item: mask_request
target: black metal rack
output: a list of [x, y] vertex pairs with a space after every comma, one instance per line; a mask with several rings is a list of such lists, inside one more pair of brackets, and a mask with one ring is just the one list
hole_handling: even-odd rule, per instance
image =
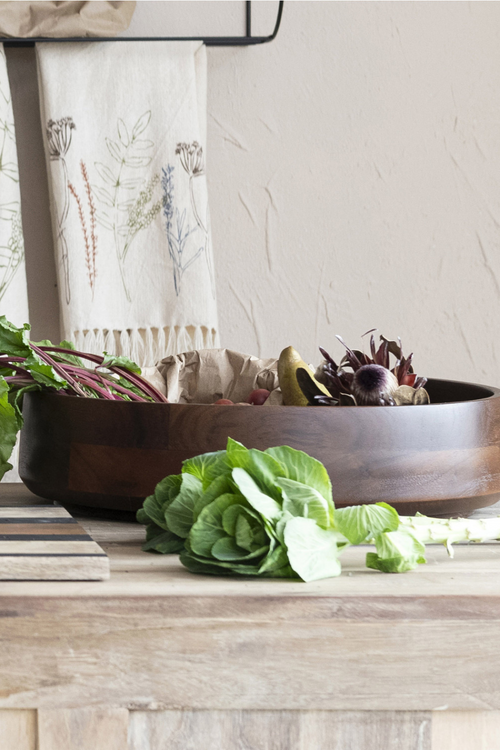
[[273, 41], [278, 33], [282, 17], [284, 0], [279, 1], [277, 17], [273, 33], [267, 36], [252, 36], [251, 29], [251, 0], [246, 0], [245, 4], [246, 20], [246, 32], [245, 36], [229, 37], [91, 37], [57, 38], [40, 37], [36, 38], [0, 38], [0, 42], [6, 47], [33, 47], [36, 43], [49, 42], [100, 42], [141, 41], [201, 41], [208, 46], [247, 46], [267, 43]]

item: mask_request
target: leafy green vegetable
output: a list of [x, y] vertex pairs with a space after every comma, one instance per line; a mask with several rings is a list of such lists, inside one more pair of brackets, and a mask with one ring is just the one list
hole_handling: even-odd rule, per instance
[[188, 536], [194, 521], [194, 509], [196, 501], [202, 496], [202, 482], [196, 477], [191, 474], [185, 473], [182, 476], [180, 489], [177, 495], [168, 505], [165, 510], [165, 517], [169, 530], [180, 537], [185, 538]]
[[19, 417], [14, 406], [9, 403], [9, 389], [7, 383], [0, 377], [0, 479], [8, 470], [12, 469], [12, 465], [8, 462], [15, 444], [19, 426]]
[[119, 367], [128, 370], [133, 373], [140, 375], [141, 371], [140, 367], [130, 359], [124, 356], [118, 356], [108, 355], [107, 352], [104, 352], [104, 358], [102, 362], [101, 367], [109, 369], [112, 367]]
[[[75, 354], [61, 353], [60, 352], [57, 354], [58, 360], [80, 368], [84, 368], [84, 364], [82, 360], [79, 356], [73, 343], [63, 339], [60, 343], [58, 348], [75, 351]], [[41, 342], [37, 342], [37, 346], [45, 346], [52, 347], [50, 340], [45, 340]]]
[[383, 532], [375, 536], [376, 553], [368, 553], [366, 563], [367, 567], [379, 570], [388, 573], [401, 573], [412, 569], [426, 562], [425, 553], [425, 546], [414, 537], [408, 530]]
[[194, 553], [208, 558], [211, 556], [213, 546], [220, 540], [229, 536], [224, 525], [223, 517], [226, 510], [233, 505], [240, 505], [243, 498], [238, 494], [225, 493], [216, 499], [202, 510], [197, 520], [192, 527], [189, 537], [191, 546]]
[[146, 542], [143, 546], [144, 551], [154, 551], [159, 553], [166, 554], [181, 552], [184, 548], [184, 541], [173, 533], [157, 526], [153, 523], [150, 523], [147, 530]]
[[265, 452], [281, 464], [283, 471], [279, 476], [299, 482], [315, 489], [330, 503], [332, 500], [332, 488], [330, 479], [324, 466], [321, 462], [302, 451], [286, 446], [268, 448]]
[[[167, 402], [167, 398], [140, 376], [140, 370], [136, 364], [123, 357], [103, 357], [94, 354], [77, 352], [71, 342], [63, 341], [56, 347], [49, 341], [32, 342], [29, 338], [30, 326], [26, 324], [19, 328], [10, 323], [4, 316], [0, 316], [0, 479], [11, 466], [8, 461], [15, 443], [13, 416], [17, 424], [16, 433], [23, 425], [21, 410], [23, 397], [26, 392], [36, 390], [51, 390], [62, 391], [85, 398], [101, 398], [110, 400]], [[90, 361], [95, 367], [84, 367], [82, 359]], [[113, 373], [101, 372], [98, 368], [113, 368]]]
[[335, 537], [326, 530], [319, 527], [313, 519], [309, 518], [294, 517], [286, 525], [284, 533], [285, 544], [287, 548], [290, 565], [305, 582], [341, 575], [341, 567], [338, 557], [339, 553]]
[[293, 480], [284, 478], [278, 478], [277, 483], [283, 492], [283, 510], [288, 511], [291, 515], [306, 518], [312, 518], [322, 529], [326, 529], [330, 526], [329, 502], [314, 488]]
[[393, 508], [385, 503], [379, 503], [372, 505], [351, 506], [335, 511], [335, 526], [339, 532], [345, 536], [351, 544], [357, 545], [368, 541], [381, 532], [397, 530], [399, 523], [399, 516]]
[[35, 352], [31, 351], [28, 357], [24, 360], [23, 367], [29, 371], [35, 381], [43, 385], [60, 390], [68, 385], [67, 381], [50, 365], [45, 363]]
[[30, 326], [26, 323], [20, 328], [18, 328], [8, 321], [5, 316], [0, 316], [0, 353], [18, 357], [28, 357], [31, 351], [29, 337]]
[[157, 484], [154, 494], [146, 499], [140, 513], [146, 514], [148, 518], [162, 528], [168, 531], [168, 527], [165, 516], [165, 511], [180, 491], [182, 480], [181, 475], [172, 475], [167, 477]]
[[253, 508], [263, 516], [267, 520], [272, 522], [278, 519], [282, 513], [282, 509], [279, 503], [272, 498], [261, 491], [257, 483], [245, 469], [235, 467], [232, 472], [232, 477], [237, 487]]
[[276, 484], [276, 478], [283, 476], [283, 465], [265, 452], [260, 451], [256, 449], [248, 449], [239, 443], [229, 438], [226, 456], [226, 462], [230, 468], [240, 468], [246, 470], [249, 475], [251, 475], [255, 482], [262, 491], [278, 501], [281, 500], [281, 494]]
[[[226, 451], [219, 451], [202, 454], [191, 459], [184, 461], [182, 468], [182, 473], [188, 473], [198, 478], [202, 482], [203, 489], [207, 489], [215, 477], [218, 478], [223, 471], [229, 472], [229, 467], [226, 467], [224, 460]], [[212, 472], [215, 468], [215, 474]]]
[[203, 509], [220, 496], [227, 493], [233, 493], [237, 491], [236, 486], [232, 480], [230, 475], [226, 474], [221, 474], [220, 476], [214, 479], [196, 501], [193, 510], [193, 523], [197, 520], [199, 515]]
[[166, 511], [170, 505], [175, 500], [181, 489], [182, 475], [170, 475], [157, 484], [154, 494], [145, 499], [143, 506], [137, 513], [138, 523], [147, 524], [146, 537], [146, 542], [143, 546], [144, 550], [162, 553], [181, 552], [184, 546], [184, 539], [169, 529], [166, 518]]
[[301, 579], [308, 582], [341, 574], [340, 553], [351, 544], [375, 544], [376, 552], [367, 553], [366, 563], [368, 567], [387, 573], [408, 571], [425, 562], [425, 542], [440, 540], [450, 549], [452, 541], [500, 539], [500, 519], [473, 521], [466, 519], [434, 519], [423, 516], [400, 517], [390, 505], [383, 503], [335, 509], [330, 481], [325, 469], [320, 462], [304, 453], [285, 446], [261, 451], [248, 448], [229, 438], [226, 450], [201, 455], [184, 462], [181, 474], [168, 477], [157, 485], [154, 495], [146, 499], [137, 516], [138, 521], [148, 525], [144, 550], [160, 552], [180, 552], [181, 563], [192, 572], [213, 575], [235, 575]]

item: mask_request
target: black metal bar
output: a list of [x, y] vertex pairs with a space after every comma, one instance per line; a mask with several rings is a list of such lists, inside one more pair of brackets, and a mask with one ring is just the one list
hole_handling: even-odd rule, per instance
[[251, 38], [251, 0], [246, 0], [246, 36]]
[[78, 42], [119, 42], [146, 41], [150, 42], [159, 41], [200, 41], [209, 46], [247, 46], [268, 43], [274, 40], [279, 30], [283, 11], [284, 0], [280, 0], [275, 28], [270, 36], [251, 36], [251, 0], [246, 1], [246, 35], [238, 37], [94, 37], [54, 38], [43, 37], [31, 38], [24, 38], [0, 37], [0, 42], [6, 47], [32, 47], [38, 43], [50, 42], [55, 43]]

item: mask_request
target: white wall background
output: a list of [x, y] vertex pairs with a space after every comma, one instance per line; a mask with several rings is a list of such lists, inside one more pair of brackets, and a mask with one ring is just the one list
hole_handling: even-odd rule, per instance
[[[222, 345], [269, 357], [292, 343], [308, 361], [319, 361], [318, 344], [340, 355], [336, 332], [357, 347], [362, 332], [375, 326], [388, 337], [401, 336], [406, 349], [415, 351], [417, 370], [425, 375], [500, 384], [500, 2], [320, 2], [286, 1], [281, 31], [273, 44], [249, 48], [209, 49], [209, 96], [208, 169]], [[18, 133], [31, 310], [35, 337], [57, 337], [57, 310], [47, 194], [37, 108], [34, 61], [30, 50], [8, 51]], [[243, 33], [244, 3], [231, 2], [139, 2], [129, 35]], [[277, 2], [255, 2], [255, 31], [265, 33], [271, 30]]]

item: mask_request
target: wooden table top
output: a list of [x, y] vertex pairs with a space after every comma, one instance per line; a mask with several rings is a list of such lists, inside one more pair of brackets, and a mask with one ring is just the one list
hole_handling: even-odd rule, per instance
[[[229, 579], [195, 575], [182, 568], [176, 555], [163, 556], [141, 552], [144, 527], [134, 524], [74, 515], [110, 556], [111, 578], [102, 582], [0, 582], [0, 636], [3, 664], [0, 670], [0, 708], [30, 708], [50, 705], [73, 706], [103, 700], [109, 704], [143, 708], [302, 708], [360, 710], [429, 710], [446, 706], [459, 709], [500, 708], [500, 655], [497, 644], [500, 625], [500, 543], [455, 546], [455, 559], [450, 561], [443, 546], [428, 547], [428, 563], [407, 574], [387, 575], [363, 567], [367, 547], [350, 548], [342, 557], [343, 572], [340, 577], [306, 584], [287, 580]], [[3, 485], [0, 489], [0, 505], [43, 503], [21, 486]], [[497, 515], [498, 508], [486, 512]]]
[[[145, 527], [132, 522], [105, 520], [73, 510], [68, 506], [73, 515], [110, 557], [111, 565], [111, 579], [103, 582], [0, 582], [0, 596], [38, 596], [71, 597], [151, 596], [158, 597], [181, 596], [206, 597], [231, 596], [316, 597], [405, 597], [409, 598], [455, 596], [489, 597], [498, 595], [500, 608], [500, 543], [455, 546], [455, 558], [451, 561], [442, 545], [427, 547], [428, 563], [408, 574], [390, 575], [367, 569], [364, 562], [369, 547], [361, 546], [350, 548], [341, 556], [342, 572], [341, 577], [308, 583], [286, 580], [266, 579], [220, 578], [191, 574], [180, 564], [177, 555], [160, 555], [142, 552], [141, 547], [145, 537]], [[34, 495], [22, 485], [0, 485], [0, 505], [32, 505], [50, 502]], [[500, 506], [475, 512], [471, 517], [486, 517], [500, 514]]]

